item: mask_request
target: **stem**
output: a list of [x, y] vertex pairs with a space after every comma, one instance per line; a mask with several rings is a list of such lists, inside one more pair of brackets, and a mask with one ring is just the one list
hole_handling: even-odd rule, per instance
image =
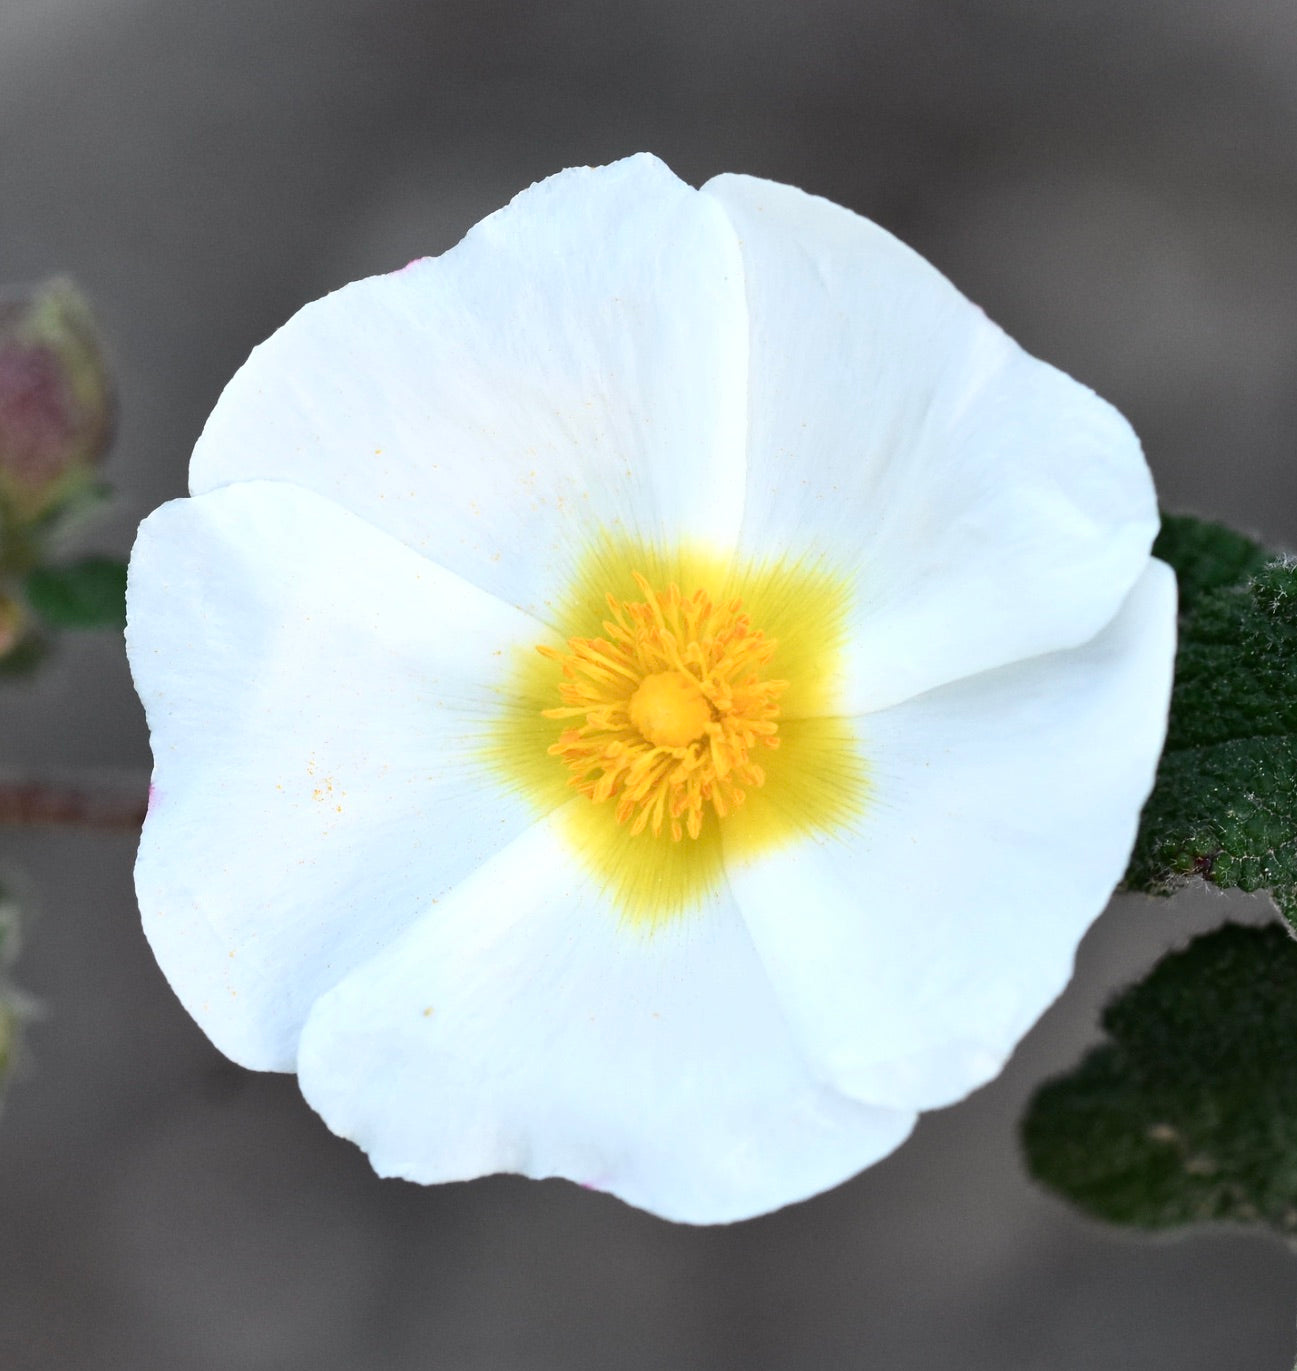
[[65, 778], [0, 772], [0, 826], [51, 827], [126, 832], [138, 832], [147, 810], [147, 780], [141, 775], [129, 773], [77, 774]]

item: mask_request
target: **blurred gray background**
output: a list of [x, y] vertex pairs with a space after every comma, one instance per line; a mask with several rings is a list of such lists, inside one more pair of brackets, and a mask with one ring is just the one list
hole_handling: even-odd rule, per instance
[[[1297, 545], [1297, 7], [1289, 0], [693, 0], [571, 0], [0, 0], [0, 281], [71, 271], [98, 304], [120, 375], [122, 428], [108, 474], [122, 493], [96, 544], [125, 553], [139, 517], [184, 489], [188, 451], [221, 387], [252, 346], [304, 302], [345, 281], [439, 251], [524, 185], [564, 166], [651, 148], [694, 184], [727, 168], [791, 181], [869, 214], [917, 247], [1025, 344], [1113, 399], [1141, 432], [1164, 499]], [[996, 1082], [961, 1106], [927, 1117], [902, 1151], [835, 1193], [726, 1230], [676, 1228], [565, 1184], [499, 1179], [430, 1190], [374, 1179], [358, 1151], [326, 1133], [287, 1077], [253, 1076], [223, 1062], [174, 1002], [137, 930], [129, 838], [0, 832], [0, 871], [24, 873], [38, 907], [18, 976], [46, 1008], [0, 1122], [0, 1367], [5, 1371], [336, 1371], [805, 1370], [959, 1367], [961, 1371], [1225, 1371], [1292, 1366], [1297, 1265], [1278, 1242], [1225, 1231], [1148, 1244], [1110, 1235], [1029, 1186], [1016, 1159], [1015, 1122], [1034, 1083], [1076, 1060], [1109, 989], [1141, 973], [1164, 949], [1226, 916], [1267, 917], [1259, 902], [1118, 900], [1081, 948], [1077, 979]], [[0, 698], [0, 763], [147, 769], [147, 736], [117, 641], [73, 642], [37, 685]]]

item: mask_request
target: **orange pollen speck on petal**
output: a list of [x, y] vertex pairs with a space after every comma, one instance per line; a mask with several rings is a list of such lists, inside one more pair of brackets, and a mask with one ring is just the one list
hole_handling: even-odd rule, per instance
[[543, 645], [537, 651], [561, 664], [560, 706], [542, 711], [544, 716], [568, 724], [548, 751], [570, 768], [569, 784], [596, 803], [613, 802], [616, 818], [634, 834], [648, 833], [677, 841], [700, 836], [707, 808], [722, 819], [743, 803], [747, 789], [764, 786], [765, 772], [755, 756], [778, 745], [779, 699], [789, 683], [766, 677], [777, 643], [752, 626], [737, 597], [718, 604], [702, 589], [685, 596], [674, 583], [660, 593], [638, 572], [634, 577], [643, 600], [621, 601], [609, 593], [602, 637], [569, 639], [566, 652]]

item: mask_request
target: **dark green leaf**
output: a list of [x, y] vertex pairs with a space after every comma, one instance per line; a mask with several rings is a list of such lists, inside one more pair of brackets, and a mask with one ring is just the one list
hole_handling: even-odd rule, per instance
[[38, 567], [27, 576], [25, 588], [29, 604], [41, 618], [54, 627], [79, 629], [123, 627], [125, 623], [126, 564], [114, 559], [94, 556], [64, 565]]
[[1073, 1072], [1040, 1088], [1021, 1127], [1028, 1167], [1036, 1178], [1087, 1212], [1112, 1223], [1155, 1229], [1213, 1220], [1265, 1225], [1289, 1236], [1297, 1233], [1297, 946], [1280, 926], [1253, 928], [1228, 924], [1163, 959], [1144, 982], [1124, 992], [1102, 1016], [1111, 1041], [1091, 1051]]
[[1244, 582], [1274, 558], [1272, 553], [1252, 539], [1226, 526], [1186, 516], [1163, 514], [1161, 530], [1153, 546], [1153, 555], [1166, 562], [1176, 571], [1179, 588], [1181, 615], [1192, 609], [1203, 592]]
[[1128, 887], [1164, 895], [1195, 875], [1224, 887], [1270, 891], [1284, 915], [1297, 925], [1297, 566], [1271, 557], [1253, 543], [1222, 527], [1186, 519], [1168, 519], [1156, 550], [1171, 561], [1180, 579], [1183, 611], [1167, 742], [1152, 795], [1145, 808], [1126, 880]]

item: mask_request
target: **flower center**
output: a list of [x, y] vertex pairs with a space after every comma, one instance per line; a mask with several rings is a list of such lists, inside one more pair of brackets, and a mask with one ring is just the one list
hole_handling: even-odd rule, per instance
[[548, 751], [570, 767], [569, 784], [596, 803], [613, 799], [617, 821], [630, 825], [630, 833], [698, 838], [709, 810], [721, 819], [744, 801], [746, 789], [765, 784], [765, 771], [752, 755], [760, 749], [778, 747], [778, 699], [789, 683], [765, 678], [777, 642], [753, 628], [737, 597], [717, 604], [703, 589], [684, 597], [675, 583], [660, 593], [639, 573], [634, 576], [643, 600], [625, 601], [606, 595], [610, 616], [602, 625], [605, 637], [569, 639], [567, 653], [542, 645], [537, 650], [561, 664], [563, 677], [558, 689], [563, 706], [542, 711], [545, 718], [571, 721]]

